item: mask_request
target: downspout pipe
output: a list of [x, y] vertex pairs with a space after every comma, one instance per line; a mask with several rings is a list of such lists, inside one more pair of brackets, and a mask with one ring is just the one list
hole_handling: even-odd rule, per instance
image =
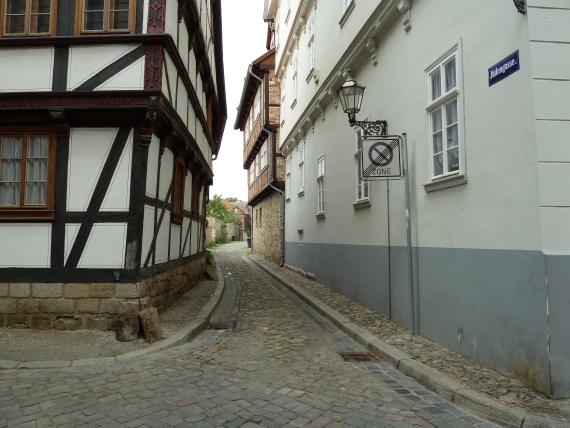
[[[281, 206], [281, 243], [281, 247], [282, 252], [281, 257], [280, 266], [283, 266], [285, 262], [285, 192], [272, 184], [273, 176], [273, 171], [271, 171], [269, 187], [274, 190], [278, 192], [281, 196], [282, 201]], [[248, 71], [249, 75], [255, 79], [260, 83], [261, 87], [263, 87], [263, 80], [252, 71], [252, 64], [249, 64]], [[267, 134], [268, 140], [271, 144], [271, 137], [272, 131], [267, 128], [264, 121], [262, 128], [262, 132], [263, 131]], [[274, 149], [271, 154], [275, 157]], [[273, 166], [273, 158], [271, 164], [269, 165]]]

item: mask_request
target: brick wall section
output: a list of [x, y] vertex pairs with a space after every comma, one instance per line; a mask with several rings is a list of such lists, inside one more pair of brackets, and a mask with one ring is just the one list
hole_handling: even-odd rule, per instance
[[[253, 207], [253, 252], [273, 262], [278, 263], [281, 261], [282, 246], [281, 231], [281, 221], [280, 217], [281, 209], [281, 196], [278, 192], [273, 192]], [[256, 219], [256, 212], [260, 207], [262, 210], [262, 221], [260, 227]]]
[[112, 328], [113, 320], [120, 314], [138, 315], [139, 310], [150, 307], [165, 308], [200, 280], [205, 268], [205, 256], [165, 272], [136, 283], [0, 283], [0, 327], [12, 327], [42, 329], [59, 329], [63, 330], [84, 329], [107, 330]]

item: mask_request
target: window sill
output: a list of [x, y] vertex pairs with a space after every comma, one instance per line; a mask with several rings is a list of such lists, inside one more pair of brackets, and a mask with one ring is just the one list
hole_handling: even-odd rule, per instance
[[353, 203], [353, 206], [354, 210], [358, 210], [371, 207], [371, 203], [369, 199], [365, 199], [361, 200], [357, 200], [357, 201]]
[[347, 20], [349, 16], [353, 10], [355, 6], [355, 2], [356, 1], [352, 0], [350, 4], [345, 11], [342, 16], [339, 22], [339, 26], [342, 28]]
[[429, 183], [424, 184], [424, 190], [427, 192], [431, 192], [444, 189], [458, 186], [463, 185], [467, 183], [467, 179], [466, 174], [458, 174], [450, 175], [440, 178], [436, 179]]
[[315, 68], [313, 68], [315, 67], [311, 68], [305, 80], [306, 80], [306, 83], [309, 83], [314, 74], [314, 72]]
[[315, 218], [316, 216], [317, 220], [321, 220], [325, 219], [326, 215], [325, 212], [320, 212], [316, 214], [315, 213]]
[[297, 196], [299, 197], [303, 197], [304, 195], [304, 190], [302, 190], [298, 192]]
[[55, 214], [54, 210], [36, 210], [17, 208], [0, 208], [0, 220], [7, 221], [53, 221]]
[[296, 99], [292, 102], [291, 107], [291, 109], [294, 109], [297, 104], [297, 99]]

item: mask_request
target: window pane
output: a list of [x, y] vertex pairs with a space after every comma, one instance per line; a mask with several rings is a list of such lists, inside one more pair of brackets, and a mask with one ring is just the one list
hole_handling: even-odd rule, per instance
[[103, 11], [104, 9], [104, 0], [85, 0], [85, 10], [88, 11]]
[[365, 199], [369, 198], [369, 183], [366, 181], [364, 181], [362, 182], [363, 186], [363, 195]]
[[433, 134], [433, 152], [434, 154], [439, 153], [443, 151], [443, 135], [442, 131], [436, 132], [438, 133]]
[[104, 12], [86, 12], [85, 17], [84, 30], [103, 30], [103, 20]]
[[51, 0], [32, 0], [32, 6], [31, 13], [34, 14], [49, 14], [50, 12], [50, 8]]
[[13, 158], [19, 159], [21, 158], [23, 141], [23, 137], [3, 137], [1, 143], [0, 153], [0, 157], [4, 159], [15, 159]]
[[19, 183], [6, 183], [0, 182], [0, 206], [19, 206], [19, 201], [20, 187]]
[[8, 34], [16, 34], [25, 32], [25, 16], [16, 15], [18, 16], [6, 16], [6, 25], [5, 32]]
[[0, 162], [0, 182], [20, 182], [20, 175], [21, 165], [20, 160], [10, 159], [11, 160], [2, 159]]
[[455, 148], [448, 150], [447, 154], [448, 166], [448, 171], [450, 172], [459, 170], [459, 151], [458, 153], [459, 148], [455, 146]]
[[111, 12], [109, 19], [110, 19], [109, 26], [110, 29], [119, 30], [128, 30], [129, 12], [127, 11], [120, 11], [116, 12]]
[[456, 65], [455, 58], [454, 58], [445, 64], [446, 92], [450, 91], [451, 90], [456, 87]]
[[31, 20], [30, 33], [48, 33], [50, 29], [50, 14], [42, 14], [40, 15], [32, 15]]
[[26, 0], [8, 0], [6, 6], [6, 13], [9, 14], [25, 14], [26, 6]]
[[129, 8], [129, 1], [131, 0], [111, 0], [110, 3], [110, 9], [113, 10], [128, 10]]
[[431, 74], [431, 82], [432, 96], [432, 100], [434, 100], [440, 97], [441, 95], [441, 72], [439, 68]]
[[443, 153], [441, 153], [434, 156], [434, 175], [437, 176], [443, 174]]
[[458, 126], [459, 125], [455, 124], [447, 128], [447, 147], [448, 149], [453, 147], [458, 146]]
[[26, 183], [26, 200], [25, 205], [46, 205], [47, 197], [46, 199], [47, 189], [47, 183]]
[[431, 115], [432, 117], [432, 133], [436, 133], [442, 129], [442, 113], [440, 108], [436, 109], [438, 110], [433, 111]]
[[49, 137], [45, 135], [31, 135], [29, 138], [27, 157], [32, 158], [47, 158], [48, 156], [49, 141]]
[[457, 118], [457, 100], [454, 100], [446, 105], [445, 107], [446, 111], [446, 125], [448, 126], [457, 123], [458, 119]]

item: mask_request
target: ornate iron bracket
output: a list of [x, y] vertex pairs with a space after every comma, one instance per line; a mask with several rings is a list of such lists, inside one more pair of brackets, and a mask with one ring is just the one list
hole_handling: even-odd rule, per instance
[[526, 9], [527, 11], [526, 4], [526, 0], [513, 0], [513, 1], [518, 12], [522, 14], [526, 14]]
[[366, 135], [378, 135], [383, 136], [388, 135], [388, 126], [387, 121], [383, 120], [375, 121], [369, 122], [371, 121], [357, 121], [355, 120], [350, 122], [351, 126], [361, 128], [365, 136]]

